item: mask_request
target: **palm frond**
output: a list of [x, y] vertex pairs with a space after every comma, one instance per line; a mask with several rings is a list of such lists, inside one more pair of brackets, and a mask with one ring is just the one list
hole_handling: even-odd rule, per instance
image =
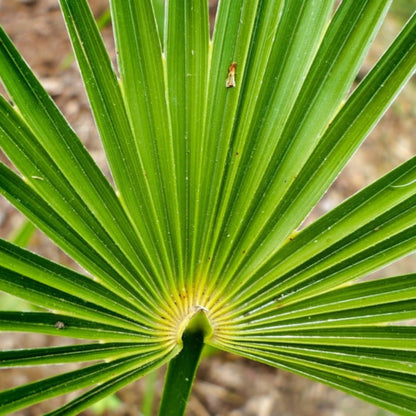
[[[220, 2], [214, 32], [210, 41], [207, 0], [167, 0], [163, 30], [152, 0], [110, 0], [118, 66], [114, 69], [87, 1], [59, 0], [112, 176], [108, 181], [5, 33], [0, 29], [0, 77], [15, 106], [0, 96], [0, 145], [19, 173], [0, 163], [0, 192], [86, 271], [80, 274], [0, 239], [0, 289], [39, 306], [42, 311], [0, 311], [0, 330], [39, 333], [88, 340], [86, 344], [0, 352], [0, 366], [7, 367], [85, 362], [85, 367], [1, 392], [0, 414], [6, 414], [50, 398], [86, 388], [78, 397], [50, 414], [75, 414], [123, 386], [168, 362], [180, 363], [186, 350], [182, 336], [202, 313], [211, 328], [204, 332], [205, 344], [318, 380], [402, 415], [416, 414], [415, 327], [404, 323], [415, 318], [415, 274], [362, 282], [364, 276], [416, 250], [416, 158], [410, 159], [303, 229], [301, 225], [416, 69], [416, 14], [412, 17], [376, 65], [356, 88], [353, 83], [392, 1], [342, 2], [334, 12], [335, 0], [237, 0]], [[161, 409], [183, 415], [183, 408], [174, 410], [173, 395], [166, 393]]]

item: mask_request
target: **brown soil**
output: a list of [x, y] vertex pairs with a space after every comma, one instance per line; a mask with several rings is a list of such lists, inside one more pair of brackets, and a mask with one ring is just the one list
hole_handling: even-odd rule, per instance
[[[197, 416], [296, 416], [351, 416], [389, 415], [388, 413], [335, 390], [292, 374], [226, 354], [219, 353], [204, 360], [199, 371], [187, 414]], [[0, 0], [0, 21], [75, 129], [103, 169], [108, 172], [105, 160], [91, 116], [76, 65], [72, 63], [69, 67], [62, 69], [62, 61], [70, 52], [70, 46], [57, 0]], [[335, 206], [346, 197], [416, 153], [415, 130], [415, 86], [412, 82], [404, 91], [325, 197], [311, 217], [320, 215]], [[118, 392], [121, 403], [113, 409], [109, 403], [103, 415], [138, 415], [144, 392], [146, 380], [140, 380]], [[64, 344], [65, 340], [38, 335], [24, 334], [3, 334], [0, 338], [0, 347], [5, 348], [17, 348], [36, 345], [40, 346]], [[2, 370], [0, 380], [1, 389], [54, 374], [53, 368], [43, 368]], [[17, 228], [23, 217], [1, 198], [0, 203], [0, 236], [4, 238]], [[37, 233], [31, 244], [30, 248], [47, 257], [68, 264], [68, 258], [41, 234]], [[373, 60], [397, 30], [397, 22], [389, 18], [368, 62]], [[415, 270], [416, 258], [409, 257], [382, 274], [402, 273]], [[41, 404], [15, 415], [39, 415], [50, 409]], [[89, 1], [95, 14], [99, 15], [106, 6], [107, 0]], [[155, 384], [156, 400], [160, 394], [163, 381], [162, 369]], [[104, 31], [104, 37], [110, 48], [112, 44], [111, 29], [107, 27]], [[61, 403], [58, 399], [52, 402], [53, 407]], [[89, 415], [95, 414], [90, 410], [82, 414]]]

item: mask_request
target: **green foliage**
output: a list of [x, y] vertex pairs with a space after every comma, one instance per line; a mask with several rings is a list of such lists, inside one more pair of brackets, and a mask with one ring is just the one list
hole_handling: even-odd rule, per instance
[[[112, 187], [6, 35], [0, 30], [0, 75], [14, 106], [0, 96], [0, 145], [21, 175], [0, 164], [0, 192], [32, 222], [88, 272], [82, 275], [1, 239], [0, 244], [0, 290], [45, 308], [42, 312], [0, 311], [1, 331], [33, 332], [89, 340], [84, 344], [0, 352], [0, 365], [5, 367], [86, 362], [83, 368], [0, 392], [0, 415], [70, 392], [90, 388], [50, 415], [76, 414], [132, 381], [170, 362], [165, 390], [178, 386], [185, 401], [192, 383], [176, 384], [178, 367], [193, 379], [203, 341], [189, 336], [189, 323], [203, 314], [202, 332], [205, 344], [312, 378], [402, 415], [416, 415], [416, 328], [402, 322], [416, 318], [416, 274], [363, 282], [360, 278], [416, 250], [416, 158], [410, 159], [302, 230], [298, 229], [412, 74], [416, 66], [416, 16], [412, 17], [378, 63], [349, 96], [351, 87], [374, 37], [390, 6], [391, 1], [343, 1], [333, 14], [334, 0], [236, 0], [220, 2], [213, 38], [210, 43], [207, 0], [167, 0], [164, 26], [156, 19], [151, 0], [111, 0], [111, 15], [118, 54], [118, 72], [113, 68], [86, 0], [59, 0], [114, 181]], [[176, 395], [165, 393], [161, 412], [181, 415], [185, 406], [175, 407]], [[235, 87], [225, 87], [231, 63], [235, 63]]]

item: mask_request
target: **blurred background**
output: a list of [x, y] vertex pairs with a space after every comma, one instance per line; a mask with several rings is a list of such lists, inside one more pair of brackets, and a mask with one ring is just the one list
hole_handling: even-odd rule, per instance
[[[189, 416], [385, 416], [391, 414], [328, 387], [291, 374], [227, 354], [213, 353], [204, 360], [199, 369], [188, 411]], [[57, 0], [0, 0], [0, 22], [83, 141], [101, 168], [109, 174], [103, 151], [99, 141], [76, 65], [71, 58], [71, 49]], [[413, 77], [380, 122], [306, 221], [308, 223], [334, 207], [346, 198], [416, 153], [416, 84]], [[163, 368], [155, 374], [130, 385], [82, 415], [130, 415], [151, 414], [151, 404], [157, 402], [163, 385]], [[416, 9], [416, 0], [396, 0], [357, 78], [357, 82], [364, 76], [391, 42], [403, 24]], [[0, 348], [20, 348], [32, 346], [64, 345], [69, 340], [34, 334], [16, 334], [2, 333], [0, 337]], [[54, 374], [57, 368], [41, 368], [1, 370], [0, 390]], [[79, 267], [37, 230], [29, 240], [29, 249], [49, 258], [74, 268]], [[10, 239], [24, 222], [23, 216], [0, 197], [0, 237]], [[105, 24], [108, 0], [89, 0], [95, 15], [104, 25], [103, 36], [114, 59], [114, 48], [110, 23]], [[372, 277], [407, 273], [416, 271], [416, 255], [412, 255], [376, 273]], [[41, 415], [72, 397], [53, 399], [49, 404], [41, 404], [14, 414], [28, 416]], [[30, 307], [19, 300], [0, 292], [0, 309], [5, 310], [19, 310]], [[215, 20], [216, 1], [210, 1], [211, 22]], [[0, 160], [8, 163], [4, 155], [0, 153]], [[74, 368], [68, 365], [63, 370]]]

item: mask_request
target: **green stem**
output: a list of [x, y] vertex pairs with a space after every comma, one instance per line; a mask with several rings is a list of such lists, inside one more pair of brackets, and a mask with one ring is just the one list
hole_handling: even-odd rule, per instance
[[146, 386], [145, 393], [142, 405], [141, 414], [144, 416], [151, 416], [153, 413], [153, 409], [155, 394], [156, 386], [158, 371], [156, 370], [146, 375]]
[[201, 354], [204, 344], [204, 337], [205, 331], [201, 328], [191, 329], [185, 331], [182, 338], [183, 343], [183, 347], [180, 353], [174, 358], [169, 363], [165, 379], [165, 383], [159, 411], [159, 416], [183, 416], [185, 412], [198, 365], [200, 361]]
[[12, 233], [8, 238], [11, 242], [19, 246], [24, 248], [28, 246], [29, 243], [31, 238], [36, 230], [35, 226], [29, 221], [28, 220], [24, 220], [24, 221], [20, 227], [12, 232]]

